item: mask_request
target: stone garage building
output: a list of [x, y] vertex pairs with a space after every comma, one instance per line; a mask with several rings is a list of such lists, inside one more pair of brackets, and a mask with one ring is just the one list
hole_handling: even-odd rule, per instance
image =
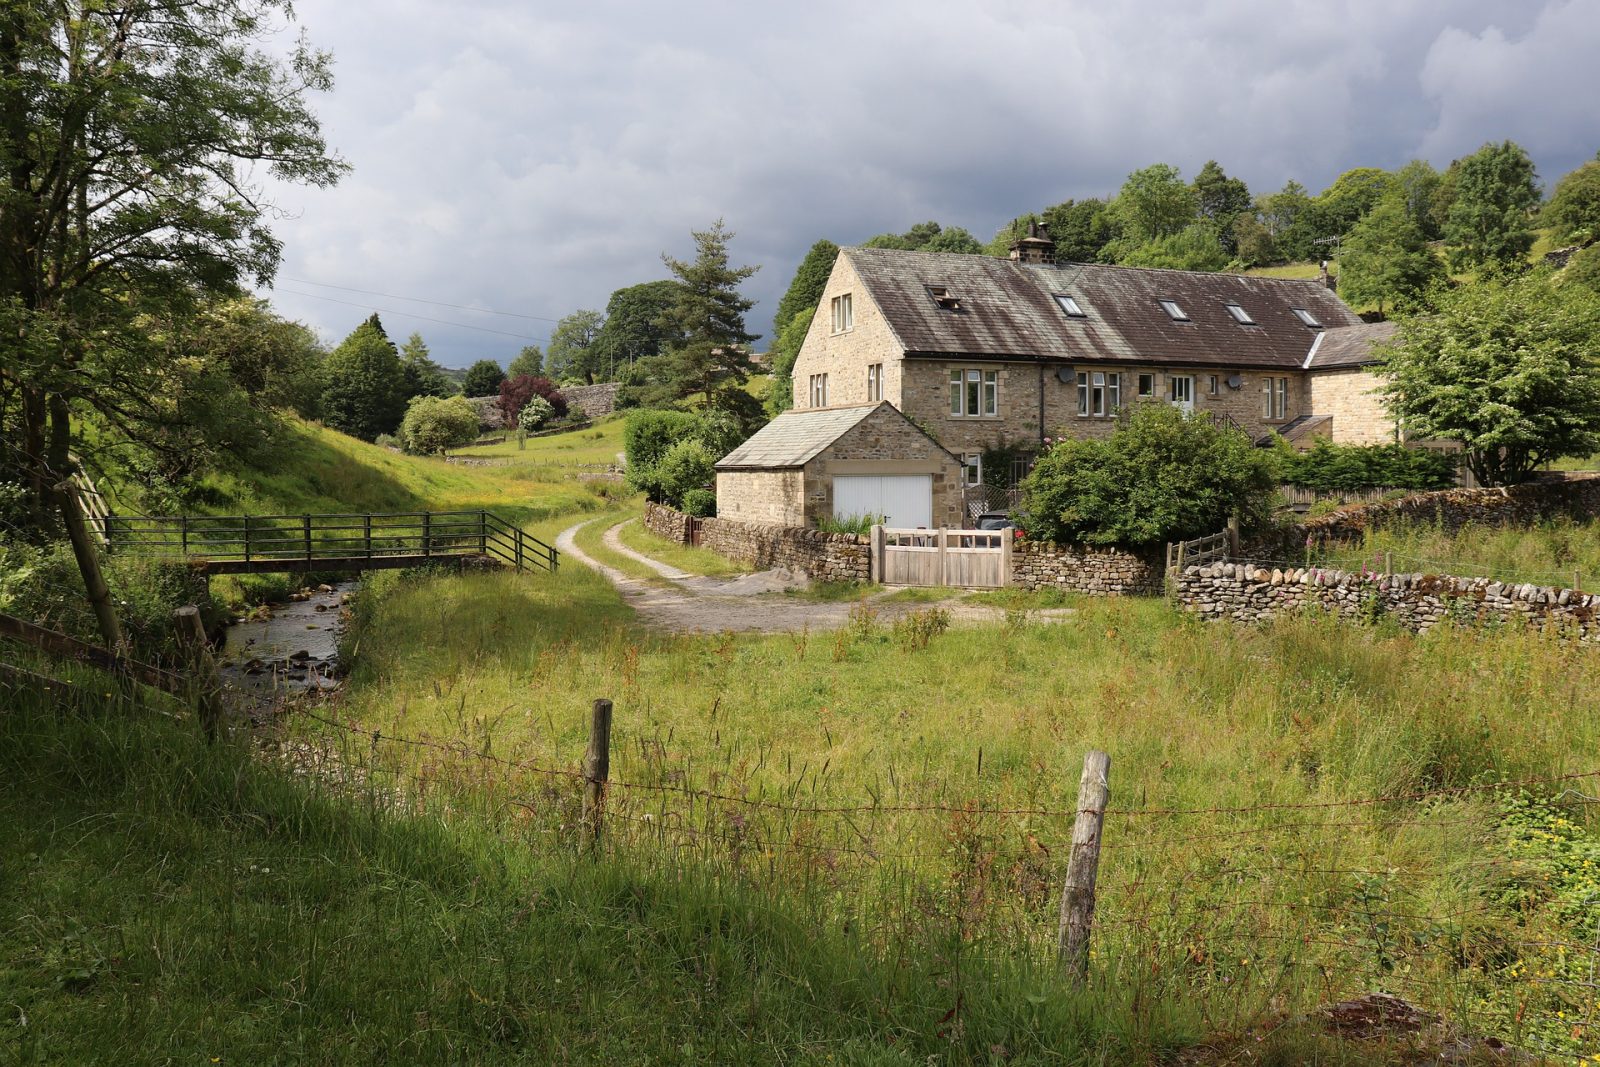
[[789, 526], [814, 526], [821, 519], [881, 515], [889, 526], [905, 528], [961, 526], [961, 463], [888, 402], [867, 405], [785, 412], [716, 464], [716, 492], [719, 518]]

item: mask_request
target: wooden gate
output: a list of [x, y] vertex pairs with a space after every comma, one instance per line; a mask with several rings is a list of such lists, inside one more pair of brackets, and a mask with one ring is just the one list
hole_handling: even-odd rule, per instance
[[873, 574], [876, 580], [887, 585], [975, 588], [998, 588], [1011, 585], [1011, 545], [1014, 534], [1011, 529], [992, 531], [966, 530], [891, 529], [876, 525], [872, 530]]

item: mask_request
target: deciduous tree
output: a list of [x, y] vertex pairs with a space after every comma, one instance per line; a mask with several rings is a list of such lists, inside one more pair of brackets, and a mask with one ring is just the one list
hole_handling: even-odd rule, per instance
[[261, 186], [267, 174], [288, 182], [331, 185], [345, 167], [329, 153], [305, 98], [331, 86], [330, 58], [302, 43], [262, 45], [272, 23], [290, 10], [286, 0], [145, 0], [117, 5], [65, 0], [0, 4], [0, 329], [9, 340], [0, 373], [0, 460], [19, 472], [41, 524], [51, 502], [51, 486], [70, 469], [74, 408], [93, 411], [128, 435], [140, 434], [176, 368], [135, 336], [141, 319], [170, 320], [209, 295], [236, 295], [241, 282], [270, 280], [279, 262], [279, 244], [267, 226], [272, 207]]
[[1461, 160], [1455, 184], [1455, 198], [1448, 212], [1443, 235], [1450, 248], [1451, 264], [1457, 269], [1479, 268], [1506, 269], [1523, 266], [1534, 241], [1530, 214], [1540, 200], [1534, 164], [1522, 147], [1507, 140], [1499, 144], [1486, 144], [1476, 153]]
[[1408, 433], [1419, 437], [1458, 441], [1464, 448], [1469, 467], [1484, 486], [1508, 485], [1526, 480], [1539, 464], [1565, 456], [1589, 456], [1600, 450], [1600, 367], [1596, 361], [1595, 338], [1600, 335], [1600, 302], [1576, 285], [1550, 285], [1550, 271], [1542, 269], [1518, 275], [1493, 277], [1439, 294], [1436, 312], [1402, 318], [1395, 338], [1380, 349], [1390, 409]]
[[1561, 179], [1541, 216], [1543, 223], [1555, 229], [1557, 241], [1587, 244], [1600, 241], [1600, 159], [1584, 164]]
[[544, 371], [544, 357], [539, 345], [531, 344], [522, 348], [505, 370], [509, 378], [542, 376]]
[[324, 365], [324, 389], [321, 402], [322, 417], [328, 425], [342, 432], [370, 441], [379, 435], [394, 433], [401, 423], [409, 398], [404, 394], [400, 359], [375, 314], [355, 329], [328, 357]]
[[576, 311], [562, 318], [551, 334], [546, 361], [549, 374], [554, 378], [579, 380], [592, 385], [602, 367], [602, 356], [595, 344], [605, 320], [599, 311], [586, 309]]
[[465, 397], [479, 397], [495, 395], [506, 376], [504, 372], [496, 361], [488, 359], [480, 359], [472, 364], [468, 369], [463, 380], [462, 392]]
[[1381, 314], [1388, 308], [1418, 304], [1430, 287], [1444, 276], [1444, 264], [1428, 246], [1420, 228], [1408, 212], [1403, 193], [1397, 191], [1368, 212], [1355, 226], [1343, 244], [1340, 259], [1339, 287], [1341, 296], [1354, 306], [1375, 305]]
[[773, 325], [773, 337], [779, 337], [798, 313], [815, 311], [838, 255], [838, 245], [824, 237], [813, 244], [801, 262], [788, 288], [779, 302]]

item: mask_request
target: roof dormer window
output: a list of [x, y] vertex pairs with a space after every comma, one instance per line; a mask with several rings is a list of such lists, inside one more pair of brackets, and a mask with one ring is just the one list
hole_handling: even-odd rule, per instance
[[935, 303], [940, 307], [947, 310], [960, 310], [962, 306], [961, 299], [943, 286], [928, 285], [926, 288]]
[[1292, 307], [1291, 310], [1304, 325], [1310, 328], [1317, 329], [1321, 329], [1322, 325], [1309, 310], [1298, 307]]
[[1173, 321], [1178, 322], [1187, 322], [1191, 321], [1189, 317], [1175, 301], [1170, 299], [1161, 299], [1159, 302], [1161, 306]]
[[1055, 293], [1054, 299], [1063, 312], [1069, 317], [1080, 318], [1087, 318], [1086, 313], [1072, 296], [1061, 293]]
[[1247, 326], [1254, 325], [1258, 325], [1255, 321], [1245, 309], [1239, 303], [1229, 302], [1224, 305], [1236, 323]]

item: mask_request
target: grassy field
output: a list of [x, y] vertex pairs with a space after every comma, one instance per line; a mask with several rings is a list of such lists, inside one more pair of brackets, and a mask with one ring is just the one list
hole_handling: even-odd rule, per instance
[[1397, 572], [1486, 576], [1508, 581], [1590, 589], [1600, 587], [1600, 524], [1558, 520], [1527, 528], [1470, 527], [1453, 533], [1428, 524], [1400, 525], [1366, 532], [1362, 544], [1335, 546], [1314, 551], [1310, 560], [1324, 566], [1382, 571], [1387, 558]]
[[[173, 727], [23, 713], [0, 717], [0, 855], [29, 857], [0, 868], [0, 1018], [32, 1061], [296, 1056], [322, 1062], [392, 1059], [642, 1061], [1170, 1063], [1186, 1047], [1196, 1063], [1393, 1063], [1397, 1046], [1324, 1040], [1296, 1021], [1303, 1010], [1363, 991], [1387, 990], [1518, 1044], [1574, 1055], [1600, 1034], [1600, 1006], [1586, 986], [1600, 894], [1593, 779], [1548, 780], [1600, 769], [1600, 727], [1586, 699], [1600, 684], [1596, 655], [1534, 634], [1439, 631], [1421, 638], [1306, 616], [1252, 629], [1202, 625], [1155, 602], [991, 594], [1004, 623], [943, 629], [937, 604], [890, 624], [862, 603], [842, 630], [774, 636], [684, 636], [645, 631], [608, 583], [570, 562], [556, 575], [378, 573], [365, 582], [345, 649], [353, 673], [325, 722], [291, 719], [291, 735], [362, 786], [354, 797], [230, 753], [209, 759]], [[600, 532], [638, 510], [560, 469], [605, 441], [541, 439], [503, 467], [462, 467], [370, 450], [306, 426], [307, 442], [421, 501], [487, 499], [521, 485], [517, 516], [542, 538], [589, 517], [579, 545], [623, 569], [640, 567], [600, 546]], [[1090, 984], [1072, 994], [1050, 963], [1081, 762], [1089, 747], [1112, 754], [1111, 793]], [[591, 699], [617, 701], [603, 863], [574, 861], [579, 769]], [[1415, 552], [1537, 565], [1592, 558], [1592, 530], [1549, 528], [1523, 546], [1394, 540]], [[1032, 610], [1065, 605], [1074, 613], [1047, 626]]]
[[519, 445], [514, 436], [496, 445], [458, 449], [451, 454], [464, 457], [509, 459], [518, 462], [544, 463], [556, 466], [597, 465], [616, 464], [623, 449], [622, 438], [624, 419], [616, 416], [576, 431], [544, 437], [528, 438]]
[[703, 548], [683, 545], [658, 536], [646, 529], [640, 521], [634, 520], [623, 526], [619, 535], [625, 545], [645, 555], [690, 574], [708, 576], [727, 576], [747, 573], [750, 568]]

